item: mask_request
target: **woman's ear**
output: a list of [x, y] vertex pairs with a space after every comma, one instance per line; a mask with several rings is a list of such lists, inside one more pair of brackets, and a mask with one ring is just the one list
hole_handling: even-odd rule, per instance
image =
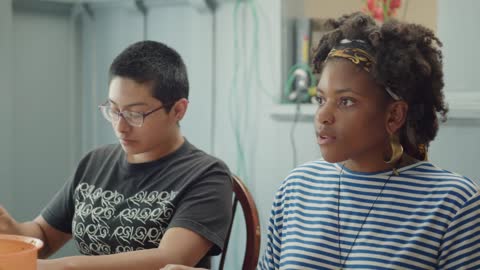
[[386, 129], [389, 134], [393, 134], [397, 132], [404, 124], [406, 120], [408, 111], [408, 104], [404, 101], [396, 101], [388, 105], [387, 109], [386, 122]]
[[189, 102], [186, 98], [179, 99], [181, 100], [176, 101], [171, 110], [170, 113], [175, 118], [176, 122], [178, 122], [183, 119], [187, 110]]

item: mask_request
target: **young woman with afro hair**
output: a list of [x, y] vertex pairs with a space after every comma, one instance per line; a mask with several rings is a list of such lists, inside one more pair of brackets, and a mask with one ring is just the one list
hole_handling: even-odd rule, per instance
[[332, 30], [322, 37], [315, 51], [313, 66], [320, 75], [317, 91], [318, 108], [315, 117], [315, 132], [323, 159], [305, 164], [294, 169], [282, 184], [275, 197], [269, 222], [267, 247], [258, 269], [480, 269], [480, 192], [475, 182], [463, 176], [437, 167], [428, 160], [427, 151], [429, 144], [436, 136], [440, 120], [446, 120], [447, 108], [444, 101], [441, 43], [432, 31], [422, 26], [392, 20], [380, 25], [364, 13], [353, 13], [327, 22]]

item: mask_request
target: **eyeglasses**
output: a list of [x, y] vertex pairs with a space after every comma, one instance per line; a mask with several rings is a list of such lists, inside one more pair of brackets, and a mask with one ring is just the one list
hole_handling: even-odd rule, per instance
[[145, 119], [147, 116], [165, 107], [164, 105], [150, 111], [146, 112], [135, 112], [124, 110], [126, 111], [119, 111], [111, 108], [109, 104], [106, 103], [98, 106], [102, 113], [105, 119], [112, 123], [118, 123], [121, 116], [125, 119], [129, 125], [136, 127], [142, 127]]

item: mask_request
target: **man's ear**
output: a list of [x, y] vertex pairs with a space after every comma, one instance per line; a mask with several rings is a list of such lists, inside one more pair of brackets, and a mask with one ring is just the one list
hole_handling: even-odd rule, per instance
[[172, 107], [170, 114], [175, 118], [176, 122], [178, 122], [183, 119], [184, 116], [187, 110], [189, 102], [186, 98], [183, 98], [179, 100], [175, 102], [175, 103]]
[[406, 120], [408, 111], [408, 104], [404, 101], [396, 101], [388, 105], [387, 109], [386, 120], [386, 129], [389, 134], [393, 134], [397, 132], [404, 124]]

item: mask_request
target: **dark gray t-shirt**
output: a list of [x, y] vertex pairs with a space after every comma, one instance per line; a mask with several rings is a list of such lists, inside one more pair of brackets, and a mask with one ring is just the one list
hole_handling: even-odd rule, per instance
[[[155, 161], [138, 164], [131, 164], [126, 161], [126, 155], [119, 144], [104, 146], [89, 153], [81, 161], [75, 173], [44, 209], [41, 214], [52, 227], [72, 235], [80, 252], [86, 255], [103, 255], [158, 247], [161, 239], [167, 229], [174, 227], [182, 227], [198, 233], [214, 244], [208, 255], [218, 255], [223, 247], [231, 214], [232, 188], [229, 170], [224, 163], [196, 148], [186, 141], [177, 151]], [[205, 266], [202, 262], [199, 266]]]

